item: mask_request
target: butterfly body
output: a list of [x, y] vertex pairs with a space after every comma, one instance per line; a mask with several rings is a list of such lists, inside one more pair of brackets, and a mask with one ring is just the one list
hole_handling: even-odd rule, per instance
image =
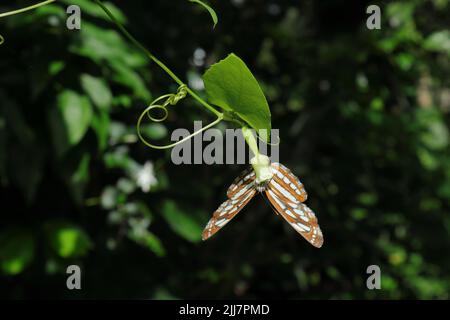
[[257, 183], [255, 181], [255, 186], [256, 190], [260, 193], [262, 193], [267, 190], [267, 189], [269, 182], [267, 181], [263, 181], [265, 182]]
[[233, 218], [253, 197], [257, 192], [263, 194], [269, 201], [275, 213], [282, 216], [293, 228], [315, 247], [321, 247], [323, 243], [323, 236], [314, 213], [303, 203], [307, 198], [307, 194], [300, 180], [286, 167], [279, 163], [273, 163], [264, 168], [264, 178], [262, 178], [251, 168], [246, 169], [239, 175], [228, 189], [227, 194], [228, 198], [214, 213], [204, 230], [201, 238], [205, 240], [212, 236]]

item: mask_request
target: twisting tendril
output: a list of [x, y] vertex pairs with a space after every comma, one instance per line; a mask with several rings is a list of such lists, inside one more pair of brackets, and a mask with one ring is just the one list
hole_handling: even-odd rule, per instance
[[[162, 122], [166, 120], [169, 114], [168, 107], [176, 105], [179, 101], [185, 98], [188, 92], [186, 84], [181, 84], [176, 93], [166, 94], [159, 97], [152, 102], [141, 114], [138, 119], [137, 126], [137, 131], [139, 139], [146, 145], [153, 148], [158, 149], [166, 149], [171, 148], [188, 140], [200, 133], [210, 128], [218, 123], [223, 120], [223, 115], [219, 114], [216, 120], [206, 126], [186, 137], [174, 143], [167, 145], [160, 146], [152, 144], [146, 140], [143, 136], [141, 131], [142, 121], [146, 115], [152, 122]], [[151, 115], [151, 111], [156, 109], [163, 110], [164, 113], [163, 116], [158, 118]]]
[[266, 144], [270, 146], [276, 146], [280, 145], [281, 140], [279, 136], [277, 136], [277, 142], [275, 143], [270, 142], [266, 141], [260, 137], [260, 135], [258, 132], [257, 137], [257, 138]]
[[[181, 85], [175, 94], [167, 94], [159, 97], [152, 102], [143, 112], [147, 114], [150, 120], [157, 122], [161, 122], [167, 119], [168, 115], [168, 111], [167, 107], [171, 105], [175, 105], [181, 100], [185, 98], [187, 94], [186, 85]], [[164, 111], [164, 115], [160, 118], [156, 118], [151, 115], [150, 111], [154, 109], [159, 109]], [[162, 104], [159, 102], [165, 100]]]

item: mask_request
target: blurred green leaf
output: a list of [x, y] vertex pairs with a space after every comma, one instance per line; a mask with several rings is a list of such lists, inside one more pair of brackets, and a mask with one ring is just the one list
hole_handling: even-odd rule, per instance
[[46, 224], [45, 227], [50, 246], [61, 258], [76, 258], [85, 256], [92, 247], [92, 244], [90, 239], [86, 232], [80, 227], [70, 222], [62, 221], [54, 221]]
[[155, 292], [153, 296], [153, 299], [158, 300], [176, 300], [179, 299], [172, 294], [166, 289], [164, 288], [158, 288]]
[[101, 111], [94, 114], [91, 123], [91, 125], [95, 132], [97, 136], [98, 145], [100, 151], [104, 151], [107, 147], [108, 146], [108, 142], [110, 126], [110, 119], [109, 114], [105, 111]]
[[146, 247], [153, 252], [156, 256], [161, 257], [165, 256], [166, 252], [163, 245], [162, 245], [161, 241], [157, 236], [150, 232], [146, 230], [143, 234], [139, 235], [135, 234], [132, 230], [129, 234], [130, 238], [140, 244]]
[[[88, 0], [61, 0], [65, 3], [69, 5], [76, 5], [80, 6], [82, 12], [93, 17], [100, 18], [110, 22], [110, 20], [106, 14], [95, 2]], [[126, 17], [121, 10], [116, 7], [115, 5], [110, 2], [102, 1], [105, 6], [114, 16], [120, 23], [125, 24], [127, 21]]]
[[122, 85], [131, 89], [136, 98], [140, 98], [147, 101], [151, 99], [151, 96], [145, 85], [143, 81], [138, 74], [131, 68], [127, 67], [120, 63], [112, 63], [112, 67], [115, 72], [114, 77], [113, 75], [113, 80]]
[[377, 194], [376, 194], [372, 192], [366, 192], [358, 195], [358, 201], [362, 204], [366, 206], [372, 206], [376, 204], [378, 200]]
[[163, 138], [166, 137], [168, 132], [166, 127], [164, 125], [156, 123], [151, 123], [153, 124], [144, 125], [142, 126], [141, 131], [144, 137], [154, 140], [158, 140]]
[[152, 233], [148, 232], [144, 238], [146, 244], [149, 248], [152, 251], [158, 256], [165, 256], [166, 253], [164, 248], [159, 238], [157, 237]]
[[85, 153], [81, 152], [83, 153], [69, 154], [69, 158], [63, 159], [62, 169], [62, 173], [63, 177], [71, 196], [76, 204], [80, 206], [83, 204], [85, 189], [90, 177], [89, 172], [89, 167], [91, 159], [91, 155], [89, 153]]
[[426, 38], [424, 43], [424, 47], [429, 50], [434, 51], [442, 52], [447, 54], [450, 55], [450, 30], [442, 30], [433, 33]]
[[66, 129], [69, 145], [75, 145], [83, 138], [91, 123], [92, 117], [92, 108], [88, 98], [70, 90], [64, 90], [58, 97], [58, 106], [62, 116]]
[[100, 65], [103, 63], [107, 62], [109, 67], [113, 64], [118, 64], [125, 68], [134, 68], [141, 67], [148, 63], [148, 61], [142, 52], [127, 44], [122, 37], [117, 31], [101, 28], [88, 22], [84, 22], [80, 31], [80, 38], [81, 44], [73, 45], [69, 48], [70, 52], [87, 58]]
[[54, 76], [60, 73], [65, 67], [66, 66], [64, 61], [59, 61], [59, 60], [57, 61], [52, 61], [48, 68], [48, 71], [49, 75]]
[[104, 109], [105, 110], [110, 108], [112, 103], [112, 95], [110, 90], [105, 80], [86, 74], [81, 74], [81, 83], [84, 90], [91, 99], [94, 104], [100, 109]]
[[356, 220], [361, 220], [366, 218], [368, 214], [368, 213], [367, 209], [363, 208], [353, 208], [351, 211], [352, 217]]
[[0, 235], [0, 267], [3, 272], [8, 275], [15, 275], [21, 273], [33, 260], [35, 253], [35, 246], [32, 234], [23, 229], [10, 228], [1, 232]]
[[178, 207], [174, 201], [169, 200], [163, 203], [162, 210], [162, 214], [165, 219], [174, 232], [185, 239], [192, 242], [199, 242], [201, 239], [202, 228], [196, 220], [186, 212], [183, 211]]
[[269, 139], [271, 126], [271, 116], [269, 107], [266, 99], [257, 81], [251, 72], [242, 60], [234, 54], [230, 54], [227, 58], [211, 66], [203, 76], [206, 91], [210, 102], [228, 111], [234, 112], [252, 127], [256, 130], [263, 129], [267, 129], [267, 137], [262, 137]]

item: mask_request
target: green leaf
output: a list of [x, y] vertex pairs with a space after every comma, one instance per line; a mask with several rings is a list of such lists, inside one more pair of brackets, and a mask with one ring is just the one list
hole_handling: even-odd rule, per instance
[[113, 63], [132, 68], [139, 68], [149, 63], [144, 54], [126, 42], [119, 32], [98, 27], [95, 25], [88, 22], [84, 22], [80, 31], [79, 32], [80, 42], [69, 47], [69, 51], [87, 58], [98, 64], [108, 66]]
[[148, 232], [145, 237], [145, 240], [146, 244], [149, 248], [151, 250], [158, 256], [164, 256], [165, 254], [165, 250], [159, 238], [157, 237], [152, 233]]
[[141, 245], [146, 247], [152, 251], [156, 256], [161, 257], [166, 255], [166, 253], [165, 249], [160, 240], [156, 235], [146, 230], [142, 235], [137, 235], [136, 233], [130, 232], [129, 233], [129, 237], [136, 242]]
[[58, 74], [64, 69], [66, 65], [64, 61], [56, 60], [58, 61], [53, 61], [49, 64], [48, 69], [48, 73], [50, 76], [54, 76]]
[[436, 51], [446, 53], [450, 56], [450, 31], [448, 30], [443, 30], [432, 33], [430, 36], [429, 35], [426, 39], [424, 43], [424, 47], [429, 50], [432, 51]]
[[65, 221], [54, 221], [47, 224], [45, 227], [51, 248], [62, 258], [75, 258], [83, 256], [87, 253], [92, 246], [90, 239], [86, 232], [81, 227]]
[[89, 153], [78, 153], [70, 153], [64, 161], [62, 171], [63, 178], [66, 183], [68, 189], [76, 204], [81, 205], [84, 197], [84, 193], [86, 186], [89, 181], [89, 168], [91, 156]]
[[99, 113], [94, 115], [91, 122], [91, 125], [97, 135], [98, 147], [100, 151], [104, 151], [107, 147], [108, 146], [108, 142], [110, 126], [110, 121], [109, 114], [105, 111], [100, 111]]
[[211, 66], [209, 70], [204, 74], [203, 78], [209, 101], [227, 111], [236, 113], [238, 116], [256, 130], [264, 129], [267, 130], [267, 137], [263, 136], [262, 138], [268, 141], [270, 136], [271, 122], [271, 116], [269, 107], [266, 99], [257, 81], [251, 72], [242, 60], [234, 54], [230, 54], [227, 58]]
[[146, 125], [142, 126], [141, 132], [144, 136], [145, 137], [154, 140], [158, 140], [163, 138], [167, 136], [167, 128], [163, 125], [159, 123], [153, 123]]
[[25, 230], [12, 228], [5, 231], [3, 231], [0, 237], [0, 268], [5, 274], [14, 275], [21, 273], [33, 260], [35, 252], [35, 246], [32, 234]]
[[90, 125], [92, 117], [92, 108], [88, 98], [70, 90], [65, 90], [58, 97], [58, 105], [63, 121], [65, 125], [68, 142], [70, 146], [77, 144], [84, 136]]
[[81, 74], [81, 84], [86, 94], [90, 97], [92, 101], [98, 108], [103, 109], [109, 109], [112, 103], [112, 95], [110, 90], [105, 80], [86, 74]]
[[194, 218], [187, 213], [183, 212], [176, 204], [175, 202], [168, 200], [163, 205], [162, 212], [163, 216], [169, 225], [175, 233], [187, 240], [193, 242], [197, 242], [201, 240], [201, 236], [202, 228]]
[[151, 99], [151, 96], [144, 83], [141, 77], [132, 69], [120, 63], [112, 63], [111, 66], [115, 73], [113, 77], [113, 80], [122, 85], [127, 87], [131, 89], [136, 97], [147, 101]]
[[213, 8], [204, 2], [199, 0], [188, 0], [191, 2], [196, 3], [202, 6], [207, 10], [208, 10], [209, 14], [210, 14], [213, 21], [213, 27], [214, 29], [218, 22], [218, 18], [216, 13]]

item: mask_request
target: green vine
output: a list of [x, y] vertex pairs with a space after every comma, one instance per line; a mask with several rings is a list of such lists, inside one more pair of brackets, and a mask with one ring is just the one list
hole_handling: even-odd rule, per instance
[[[137, 133], [140, 140], [146, 145], [152, 148], [159, 149], [165, 149], [173, 147], [191, 138], [224, 120], [234, 122], [242, 128], [246, 141], [255, 155], [255, 159], [257, 159], [257, 165], [263, 165], [264, 160], [259, 161], [260, 156], [256, 142], [252, 133], [250, 138], [248, 131], [247, 124], [241, 120], [243, 116], [225, 107], [222, 108], [226, 111], [222, 113], [202, 98], [185, 84], [175, 73], [160, 60], [156, 57], [132, 35], [126, 29], [123, 24], [119, 22], [109, 9], [99, 0], [93, 0], [105, 13], [111, 21], [130, 42], [145, 54], [148, 58], [159, 66], [173, 81], [179, 85], [177, 92], [163, 95], [155, 99], [140, 115], [137, 122]], [[169, 114], [168, 107], [176, 105], [180, 100], [184, 99], [187, 95], [191, 96], [202, 106], [214, 114], [216, 118], [214, 121], [181, 140], [171, 144], [162, 146], [155, 145], [147, 141], [143, 136], [141, 132], [141, 124], [146, 115], [152, 121], [157, 122], [161, 122], [166, 120]], [[48, 0], [27, 7], [0, 14], [0, 18], [22, 13], [57, 1], [55, 0]], [[214, 27], [217, 22], [217, 17], [214, 12], [214, 10], [200, 1], [190, 1], [202, 4], [210, 13], [214, 22]], [[150, 112], [158, 109], [163, 111], [163, 116], [159, 118], [152, 116]], [[246, 66], [240, 59], [233, 55], [229, 59], [238, 59], [238, 63], [242, 63], [246, 69]], [[0, 35], [0, 44], [4, 43], [4, 38]], [[258, 90], [260, 89], [253, 77]], [[266, 143], [269, 143], [268, 139], [264, 139]], [[219, 102], [217, 105], [222, 106]]]
[[[167, 107], [171, 105], [174, 106], [181, 100], [185, 98], [187, 94], [187, 86], [183, 84], [178, 88], [177, 93], [167, 94], [161, 96], [157, 98], [143, 111], [138, 119], [137, 126], [137, 132], [140, 139], [144, 144], [152, 148], [157, 149], [166, 149], [171, 148], [190, 139], [196, 135], [210, 128], [218, 123], [224, 119], [223, 113], [218, 114], [217, 119], [208, 125], [204, 127], [190, 135], [175, 143], [163, 146], [158, 146], [150, 143], [142, 136], [141, 129], [141, 125], [143, 118], [147, 115], [149, 119], [155, 122], [161, 122], [167, 119], [169, 112]], [[156, 118], [151, 115], [150, 111], [156, 109], [163, 110], [164, 114], [161, 118]], [[165, 100], [162, 104], [159, 102]]]

